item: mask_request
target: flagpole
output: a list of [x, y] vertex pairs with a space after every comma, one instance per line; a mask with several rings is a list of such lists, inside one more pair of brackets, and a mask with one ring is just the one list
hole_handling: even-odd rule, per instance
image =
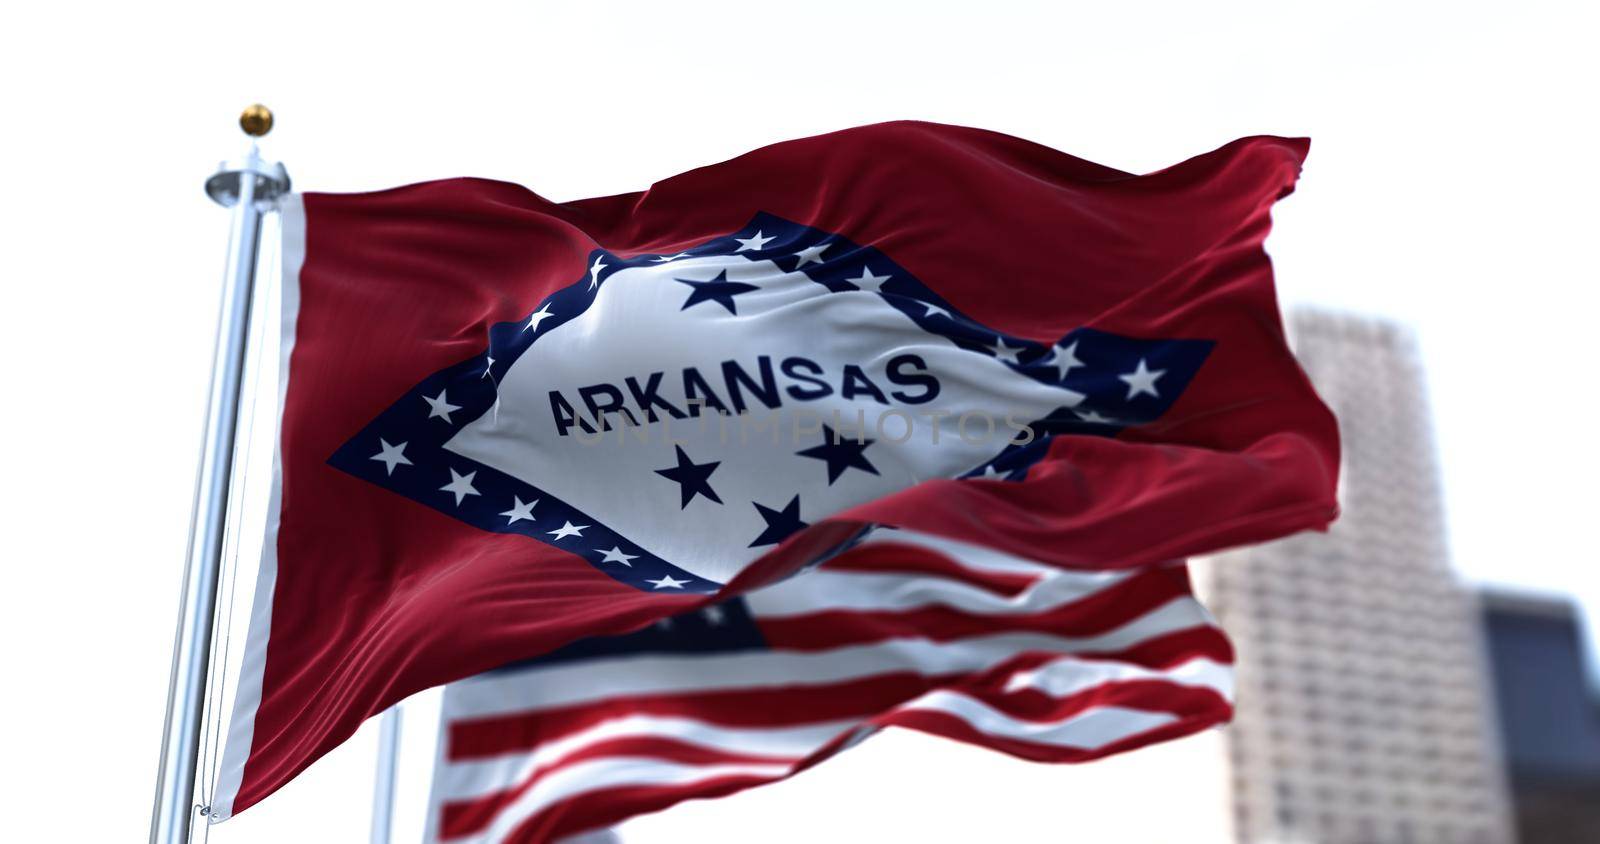
[[282, 165], [261, 160], [254, 141], [272, 129], [272, 114], [264, 106], [253, 105], [240, 116], [240, 126], [252, 139], [248, 155], [239, 161], [225, 162], [205, 184], [206, 193], [217, 203], [232, 209], [229, 255], [224, 282], [201, 457], [192, 512], [190, 535], [172, 663], [159, 773], [150, 834], [150, 844], [186, 844], [198, 806], [195, 793], [219, 572], [222, 557], [243, 377], [263, 214], [271, 211], [277, 198], [289, 191], [290, 181]]
[[399, 704], [394, 704], [381, 716], [379, 742], [370, 833], [370, 844], [390, 844], [392, 835], [393, 811], [398, 765], [399, 742], [401, 731], [401, 710]]

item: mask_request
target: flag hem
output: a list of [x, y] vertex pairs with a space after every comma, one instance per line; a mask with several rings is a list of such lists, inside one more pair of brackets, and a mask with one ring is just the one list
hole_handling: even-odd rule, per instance
[[293, 194], [284, 199], [280, 207], [282, 259], [280, 285], [281, 298], [279, 374], [272, 481], [258, 576], [236, 693], [218, 777], [208, 816], [209, 823], [219, 823], [231, 817], [253, 744], [255, 719], [262, 697], [263, 679], [271, 628], [271, 613], [278, 568], [277, 540], [281, 516], [283, 462], [281, 432], [300, 303], [299, 277], [305, 255], [305, 216], [301, 195]]

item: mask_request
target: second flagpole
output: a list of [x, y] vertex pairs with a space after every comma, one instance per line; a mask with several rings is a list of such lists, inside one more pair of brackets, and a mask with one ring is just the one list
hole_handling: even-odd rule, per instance
[[390, 844], [392, 836], [395, 792], [398, 768], [398, 760], [402, 721], [401, 705], [397, 703], [384, 712], [380, 721], [380, 730], [370, 834], [370, 844]]

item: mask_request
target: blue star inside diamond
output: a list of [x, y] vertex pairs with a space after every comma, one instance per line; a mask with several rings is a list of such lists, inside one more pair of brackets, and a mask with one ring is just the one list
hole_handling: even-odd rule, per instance
[[751, 502], [766, 523], [766, 527], [758, 537], [748, 547], [778, 544], [789, 536], [809, 526], [800, 519], [800, 498], [796, 494], [782, 510], [774, 510], [755, 502]]
[[699, 465], [692, 461], [681, 446], [675, 446], [676, 450], [677, 466], [656, 470], [656, 473], [679, 484], [681, 495], [681, 509], [685, 509], [697, 494], [719, 504], [723, 503], [709, 483], [709, 476], [720, 466], [720, 460]]
[[824, 444], [797, 452], [798, 455], [826, 461], [830, 487], [850, 467], [875, 475], [879, 474], [878, 470], [868, 461], [864, 454], [865, 449], [873, 444], [875, 440], [863, 438], [841, 438], [829, 426], [823, 425]]
[[719, 303], [731, 314], [737, 314], [734, 296], [759, 289], [755, 285], [739, 282], [731, 282], [726, 279], [727, 271], [723, 270], [711, 280], [699, 281], [684, 279], [673, 279], [692, 287], [693, 291], [680, 309], [685, 310], [699, 303], [709, 301]]

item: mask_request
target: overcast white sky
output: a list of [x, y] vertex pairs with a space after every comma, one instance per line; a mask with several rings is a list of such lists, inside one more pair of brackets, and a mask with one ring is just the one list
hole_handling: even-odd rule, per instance
[[[300, 189], [349, 192], [462, 174], [511, 179], [557, 200], [619, 192], [774, 141], [880, 120], [914, 117], [1003, 130], [1134, 172], [1160, 168], [1248, 133], [1309, 134], [1315, 142], [1299, 193], [1281, 205], [1270, 245], [1284, 299], [1392, 316], [1414, 326], [1427, 357], [1456, 565], [1471, 578], [1576, 594], [1600, 612], [1597, 477], [1595, 198], [1600, 192], [1593, 11], [1578, 2], [920, 3], [784, 3], [393, 4], [11, 4], [0, 16], [0, 190], [0, 341], [6, 442], [0, 607], [8, 691], [0, 703], [8, 759], [0, 768], [10, 835], [27, 840], [138, 841], [147, 822], [227, 221], [199, 189], [216, 160], [242, 151], [234, 115], [251, 100], [269, 103], [281, 119], [265, 151], [286, 162]], [[1137, 782], [1141, 770], [1193, 763], [1215, 751], [1213, 737], [1090, 770], [1029, 765], [930, 739], [886, 735], [787, 784], [674, 810], [630, 827], [630, 842], [848, 839], [892, 832], [901, 840], [954, 841], [1010, 832], [1047, 840], [1160, 840], [1215, 808], [1209, 779], [1169, 812], [1137, 812], [1083, 796], [1082, 783]], [[369, 731], [284, 792], [212, 833], [218, 843], [364, 840], [372, 747]], [[432, 714], [425, 700], [411, 716], [407, 761], [426, 755]], [[406, 768], [402, 830], [416, 830], [423, 774]]]

